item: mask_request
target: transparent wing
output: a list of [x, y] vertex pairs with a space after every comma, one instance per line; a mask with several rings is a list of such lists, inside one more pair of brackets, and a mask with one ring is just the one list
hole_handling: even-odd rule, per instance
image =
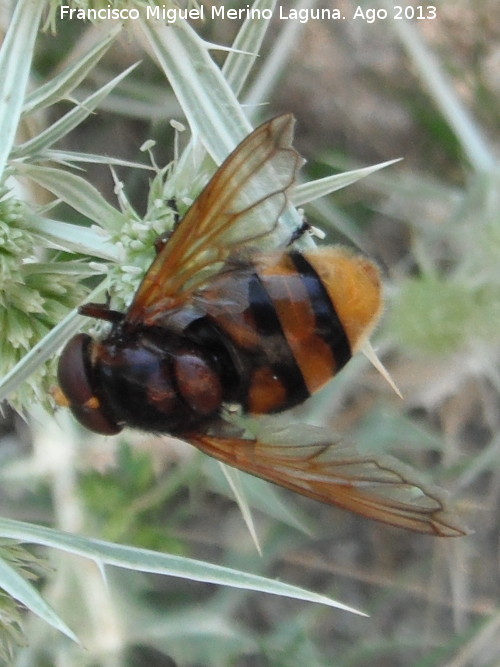
[[426, 485], [416, 480], [416, 473], [391, 457], [376, 458], [361, 455], [352, 448], [336, 443], [321, 443], [301, 445], [268, 444], [260, 441], [237, 438], [221, 438], [195, 435], [187, 440], [209, 455], [237, 468], [324, 503], [332, 504], [372, 519], [418, 532], [448, 537], [468, 534], [447, 510], [443, 493], [440, 489]]
[[297, 172], [304, 161], [292, 146], [294, 119], [290, 113], [275, 118], [263, 124], [250, 134], [223, 163], [181, 221], [151, 266], [138, 290], [126, 316], [129, 321], [140, 320], [147, 324], [158, 312], [181, 304], [191, 292], [220, 270], [223, 264], [234, 251], [272, 232], [277, 226], [279, 217], [286, 207], [288, 192], [295, 182]]

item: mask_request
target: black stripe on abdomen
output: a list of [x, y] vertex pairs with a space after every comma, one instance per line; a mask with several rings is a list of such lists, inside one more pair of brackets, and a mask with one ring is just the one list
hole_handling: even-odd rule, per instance
[[316, 334], [329, 345], [336, 363], [336, 371], [340, 370], [350, 359], [352, 355], [351, 347], [342, 323], [328, 293], [315, 269], [300, 252], [291, 252], [290, 256], [305, 286], [314, 313], [316, 326]]
[[302, 374], [288, 343], [284, 333], [271, 298], [258, 275], [254, 273], [250, 276], [248, 288], [249, 309], [256, 331], [262, 338], [262, 345], [261, 360], [257, 351], [256, 368], [261, 362], [269, 365], [281, 382], [286, 392], [286, 398], [283, 404], [279, 409], [283, 410], [301, 403], [310, 396]]

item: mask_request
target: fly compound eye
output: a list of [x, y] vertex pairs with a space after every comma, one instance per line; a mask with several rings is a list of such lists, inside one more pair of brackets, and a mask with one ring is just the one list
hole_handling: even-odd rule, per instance
[[84, 404], [94, 395], [90, 384], [88, 369], [89, 364], [88, 355], [88, 350], [92, 339], [87, 334], [78, 334], [69, 340], [64, 349], [59, 360], [58, 371], [58, 382], [63, 393], [71, 406]]
[[71, 409], [74, 416], [83, 426], [92, 431], [106, 435], [112, 435], [120, 432], [122, 428], [106, 415], [102, 410], [101, 404], [92, 387], [91, 372], [90, 347], [92, 340], [87, 334], [77, 334], [67, 343], [60, 357], [58, 368], [58, 380], [60, 388]]

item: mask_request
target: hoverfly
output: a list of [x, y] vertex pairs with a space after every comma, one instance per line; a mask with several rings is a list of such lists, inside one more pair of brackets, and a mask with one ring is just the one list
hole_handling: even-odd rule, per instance
[[322, 431], [305, 442], [298, 438], [279, 443], [248, 435], [231, 424], [223, 406], [238, 405], [245, 416], [271, 415], [299, 405], [340, 371], [375, 326], [382, 306], [379, 271], [373, 263], [341, 247], [327, 247], [300, 253], [291, 242], [271, 251], [258, 250], [260, 240], [275, 233], [302, 159], [292, 146], [294, 119], [290, 114], [274, 118], [254, 130], [223, 163], [167, 240], [160, 240], [157, 254], [125, 314], [109, 309], [107, 305], [87, 304], [80, 308], [82, 314], [111, 322], [110, 331], [102, 341], [81, 333], [69, 340], [59, 360], [58, 379], [63, 400], [83, 426], [101, 434], [117, 434], [125, 426], [179, 437], [223, 462], [304, 495], [392, 525], [440, 536], [464, 535], [449, 516], [440, 491], [414, 480], [413, 473], [391, 458], [364, 456]]

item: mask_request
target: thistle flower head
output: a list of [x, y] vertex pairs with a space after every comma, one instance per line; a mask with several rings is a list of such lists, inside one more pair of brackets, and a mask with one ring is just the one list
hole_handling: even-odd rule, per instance
[[158, 168], [151, 156], [151, 161], [156, 174], [149, 184], [146, 209], [142, 217], [135, 211], [128, 198], [124, 184], [115, 178], [115, 193], [123, 216], [119, 228], [98, 229], [96, 233], [103, 234], [116, 253], [116, 261], [107, 263], [106, 271], [108, 278], [110, 295], [115, 309], [124, 309], [129, 305], [141, 279], [155, 257], [155, 242], [159, 236], [167, 235], [172, 232], [178, 215], [177, 199], [172, 189], [171, 173], [175, 165], [172, 163], [163, 168]]
[[[74, 300], [83, 298], [85, 291], [84, 287], [50, 265], [40, 261], [35, 252], [41, 243], [28, 228], [25, 221], [25, 205], [10, 194], [4, 185], [0, 192], [0, 330], [2, 334], [0, 338], [0, 375], [6, 374], [38, 340], [42, 338], [67, 312]], [[41, 387], [46, 388], [44, 383], [39, 381], [47, 375], [47, 370], [42, 367], [39, 372], [39, 376], [29, 383], [15, 402], [16, 405], [28, 404], [35, 396], [46, 403]]]

